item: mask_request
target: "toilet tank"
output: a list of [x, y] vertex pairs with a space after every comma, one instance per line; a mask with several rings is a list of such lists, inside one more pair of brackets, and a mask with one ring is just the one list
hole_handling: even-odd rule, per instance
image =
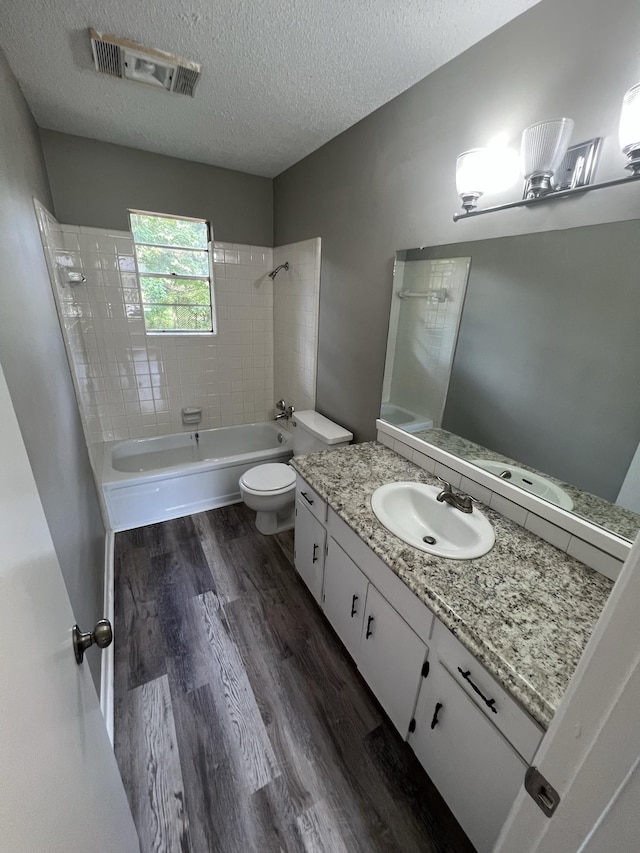
[[313, 410], [294, 412], [291, 422], [291, 427], [293, 434], [293, 452], [295, 456], [329, 449], [349, 444], [353, 438], [353, 434]]

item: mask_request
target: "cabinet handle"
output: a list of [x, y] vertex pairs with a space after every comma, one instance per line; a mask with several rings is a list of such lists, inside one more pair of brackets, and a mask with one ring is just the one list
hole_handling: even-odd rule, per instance
[[317, 551], [319, 547], [316, 543], [313, 546], [313, 552], [312, 563], [318, 562]]
[[438, 723], [438, 717], [439, 713], [443, 706], [441, 702], [436, 703], [436, 704], [433, 716], [430, 727], [433, 730]]
[[308, 497], [306, 492], [301, 491], [300, 493], [305, 499], [308, 503], [308, 504], [313, 505], [314, 501]]
[[356, 614], [356, 610], [355, 606], [357, 599], [358, 601], [358, 597], [355, 593], [352, 598], [351, 613], [351, 617], [353, 618]]
[[367, 639], [372, 635], [371, 626], [374, 620], [374, 618], [371, 614], [368, 618], [365, 638]]
[[470, 670], [464, 671], [459, 667], [457, 668], [463, 679], [467, 681], [476, 694], [483, 700], [487, 707], [489, 707], [493, 713], [498, 713], [495, 707], [495, 699], [487, 699], [479, 689], [470, 678]]

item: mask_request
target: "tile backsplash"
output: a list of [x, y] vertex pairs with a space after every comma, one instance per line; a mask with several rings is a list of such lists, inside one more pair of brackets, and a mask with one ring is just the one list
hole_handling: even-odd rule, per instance
[[[36, 208], [46, 256], [88, 443], [173, 433], [189, 428], [182, 425], [181, 411], [184, 406], [199, 406], [203, 409], [202, 429], [272, 419], [274, 408], [274, 325], [279, 333], [281, 371], [287, 377], [278, 383], [299, 410], [315, 403], [315, 356], [317, 341], [317, 285], [313, 314], [306, 297], [288, 302], [284, 329], [274, 319], [274, 284], [268, 275], [274, 264], [273, 248], [215, 242], [213, 248], [214, 294], [218, 334], [145, 334], [132, 237], [130, 233], [59, 224], [39, 203]], [[319, 284], [319, 240], [287, 247], [296, 281], [313, 270]], [[81, 273], [87, 281], [79, 283], [68, 282], [69, 273]], [[304, 341], [299, 329], [313, 329], [312, 342]], [[317, 244], [317, 262], [306, 244]]]

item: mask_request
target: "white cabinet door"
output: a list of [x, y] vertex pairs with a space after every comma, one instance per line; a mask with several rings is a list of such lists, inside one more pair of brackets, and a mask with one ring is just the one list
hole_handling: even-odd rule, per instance
[[296, 505], [295, 540], [294, 546], [295, 554], [295, 567], [318, 603], [321, 603], [325, 554], [326, 534], [326, 529], [299, 500]]
[[373, 586], [369, 585], [357, 663], [365, 679], [401, 735], [406, 738], [410, 721], [412, 717], [421, 678], [421, 670], [427, 654], [427, 647], [406, 623]]
[[368, 580], [356, 565], [333, 539], [329, 537], [325, 564], [323, 598], [323, 609], [330, 623], [353, 658], [357, 660], [366, 601]]
[[416, 726], [408, 741], [416, 755], [479, 853], [489, 853], [523, 782], [527, 765], [457, 684], [440, 663], [433, 662], [427, 678], [423, 681], [415, 714]]

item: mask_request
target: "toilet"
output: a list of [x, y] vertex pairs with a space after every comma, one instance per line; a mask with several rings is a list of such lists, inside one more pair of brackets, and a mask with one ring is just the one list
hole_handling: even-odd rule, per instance
[[[283, 532], [294, 527], [296, 474], [293, 468], [284, 463], [267, 463], [251, 468], [241, 476], [239, 483], [242, 499], [247, 506], [256, 511], [256, 529], [266, 535]], [[295, 412], [290, 422], [291, 431], [293, 435], [293, 456], [331, 449], [349, 444], [353, 438], [352, 433], [312, 410]]]

